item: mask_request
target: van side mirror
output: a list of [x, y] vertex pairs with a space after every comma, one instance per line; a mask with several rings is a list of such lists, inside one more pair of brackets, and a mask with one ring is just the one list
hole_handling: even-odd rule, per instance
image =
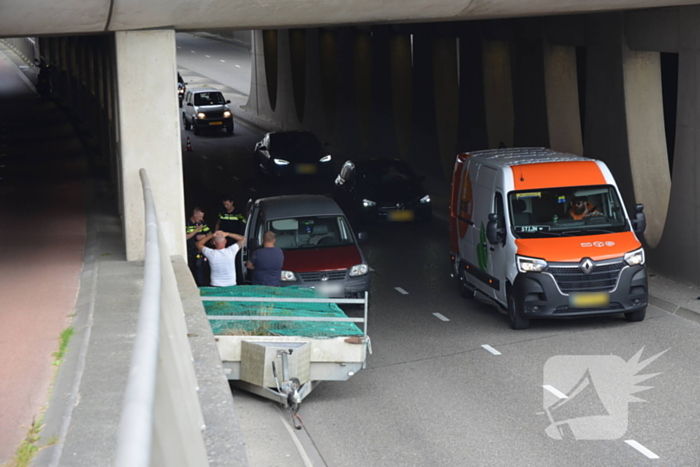
[[646, 227], [646, 220], [645, 215], [643, 211], [643, 204], [635, 204], [635, 217], [632, 221], [633, 229], [636, 234], [641, 234], [645, 231]]
[[498, 217], [494, 212], [488, 215], [489, 220], [487, 224], [486, 235], [488, 240], [490, 244], [498, 244], [502, 242], [505, 238], [505, 228], [498, 228]]

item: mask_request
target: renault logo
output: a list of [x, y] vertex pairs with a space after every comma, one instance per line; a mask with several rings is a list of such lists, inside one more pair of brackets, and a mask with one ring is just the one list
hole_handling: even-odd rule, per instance
[[328, 279], [329, 279], [327, 274], [322, 274], [321, 277], [321, 281], [328, 281]]
[[586, 258], [580, 263], [579, 267], [583, 273], [587, 275], [591, 273], [591, 272], [595, 266], [592, 260], [588, 258]]

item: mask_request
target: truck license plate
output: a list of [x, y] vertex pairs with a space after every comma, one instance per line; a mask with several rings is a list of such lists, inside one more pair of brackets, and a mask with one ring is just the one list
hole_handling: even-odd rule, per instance
[[569, 306], [575, 308], [586, 308], [607, 307], [610, 301], [609, 292], [580, 292], [578, 293], [571, 293], [569, 296]]
[[316, 164], [297, 164], [296, 167], [296, 171], [298, 174], [307, 175], [311, 175], [316, 173], [317, 172], [317, 168]]
[[223, 122], [219, 121], [215, 121], [217, 122], [210, 122], [209, 125], [222, 125]]

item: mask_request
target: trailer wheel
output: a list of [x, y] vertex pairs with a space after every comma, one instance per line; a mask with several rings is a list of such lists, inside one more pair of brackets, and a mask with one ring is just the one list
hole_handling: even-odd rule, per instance
[[522, 312], [518, 310], [513, 296], [509, 293], [508, 300], [508, 315], [510, 320], [511, 328], [515, 330], [526, 329], [528, 328], [530, 323], [530, 319], [525, 316]]
[[646, 306], [645, 308], [631, 312], [629, 312], [624, 314], [625, 318], [628, 322], [639, 322], [644, 320], [645, 318], [646, 310]]

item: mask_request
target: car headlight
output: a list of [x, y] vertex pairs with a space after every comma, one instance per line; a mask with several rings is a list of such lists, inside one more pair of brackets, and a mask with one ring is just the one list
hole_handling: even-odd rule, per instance
[[295, 281], [297, 280], [295, 275], [292, 271], [288, 271], [282, 270], [281, 273], [281, 281], [287, 282], [288, 281]]
[[429, 195], [426, 195], [420, 199], [420, 203], [425, 204], [430, 203], [431, 201], [431, 199]]
[[349, 274], [350, 277], [354, 277], [363, 275], [367, 274], [367, 273], [369, 269], [367, 265], [365, 264], [359, 264], [351, 267]]
[[196, 114], [196, 117], [200, 119], [202, 119], [206, 117], [206, 114], [201, 112], [200, 112]]
[[327, 162], [331, 161], [332, 157], [331, 155], [327, 155], [323, 157], [320, 160], [321, 163]]
[[278, 165], [284, 166], [285, 165], [289, 165], [289, 161], [288, 161], [281, 159], [273, 159], [274, 163]]
[[517, 261], [517, 265], [519, 272], [525, 273], [528, 272], [540, 272], [544, 270], [547, 266], [547, 262], [544, 260], [536, 258], [532, 258], [516, 255]]
[[375, 206], [376, 204], [375, 202], [367, 199], [363, 199], [362, 202], [363, 207], [365, 207], [366, 208]]
[[626, 253], [624, 256], [624, 260], [627, 264], [631, 266], [644, 264], [645, 260], [644, 248], [639, 249], [631, 252]]
[[232, 115], [230, 111], [224, 111], [223, 116], [224, 118], [228, 118]]

